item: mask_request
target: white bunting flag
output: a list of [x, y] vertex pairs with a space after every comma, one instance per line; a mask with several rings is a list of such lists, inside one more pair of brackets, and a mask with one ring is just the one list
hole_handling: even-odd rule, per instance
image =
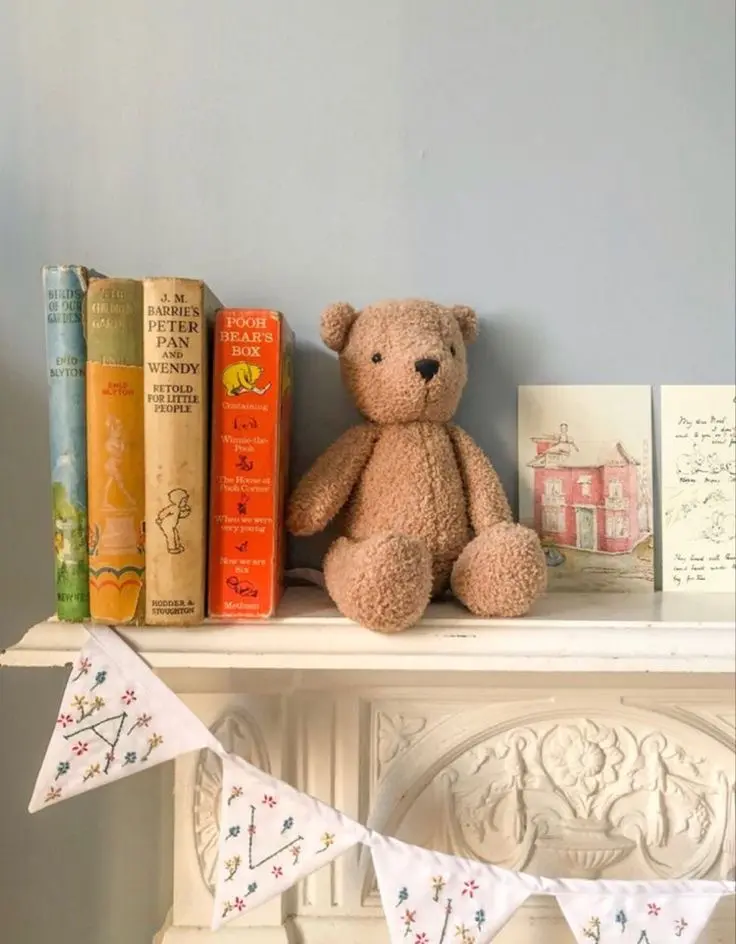
[[157, 678], [143, 660], [109, 628], [90, 626], [88, 639], [72, 668], [53, 732], [28, 808], [32, 813], [68, 798], [164, 762], [187, 752], [204, 747], [220, 750], [219, 743], [200, 720]]
[[380, 894], [392, 944], [484, 944], [491, 941], [530, 894], [538, 888], [535, 878], [510, 872], [474, 861], [433, 852], [374, 834], [370, 841]]
[[234, 755], [224, 755], [223, 760], [223, 779], [220, 821], [220, 834], [213, 930], [284, 892], [299, 880], [332, 860], [368, 835], [365, 829], [336, 810], [268, 775]]
[[[640, 883], [602, 880], [592, 884], [591, 892], [579, 891], [556, 895], [560, 907], [578, 944], [661, 944], [667, 943], [693, 944], [707, 924], [723, 892], [708, 893], [703, 890], [711, 883], [716, 890], [722, 883], [699, 882], [697, 889], [686, 882], [664, 882]], [[586, 884], [563, 882], [559, 884]]]

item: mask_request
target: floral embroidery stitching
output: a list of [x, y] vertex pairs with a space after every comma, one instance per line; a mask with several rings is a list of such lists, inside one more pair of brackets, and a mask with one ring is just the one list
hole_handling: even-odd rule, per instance
[[446, 883], [445, 879], [441, 876], [436, 876], [432, 878], [433, 897], [433, 901], [438, 902], [440, 895], [442, 891], [445, 887]]
[[85, 657], [80, 660], [79, 666], [77, 668], [77, 674], [71, 679], [72, 683], [78, 681], [83, 675], [87, 675], [91, 667], [91, 661]]
[[398, 893], [398, 900], [396, 906], [397, 908], [407, 901], [409, 897], [408, 889], [406, 887], [402, 887]]
[[103, 684], [104, 684], [107, 678], [107, 670], [101, 670], [96, 674], [94, 684], [91, 686], [90, 691], [94, 691], [98, 687]]
[[100, 774], [101, 770], [99, 763], [95, 763], [90, 765], [85, 772], [83, 776], [83, 783], [91, 779]]
[[469, 880], [464, 883], [464, 887], [462, 893], [463, 897], [467, 895], [470, 899], [474, 897], [475, 892], [479, 890], [478, 884], [473, 880]]
[[649, 916], [658, 916], [661, 911], [661, 907], [655, 903], [649, 903], [647, 906], [647, 912]]
[[257, 883], [254, 882], [249, 885], [245, 895], [234, 898], [232, 902], [230, 901], [225, 902], [223, 907], [222, 918], [224, 919], [234, 911], [241, 912], [245, 909], [246, 904], [245, 900], [257, 891]]
[[239, 869], [242, 861], [240, 856], [237, 855], [227, 860], [224, 863], [227, 874], [225, 881], [231, 881]]
[[244, 792], [242, 786], [233, 786], [227, 801], [227, 805], [229, 806], [237, 799], [242, 797]]
[[675, 921], [674, 925], [675, 937], [681, 937], [688, 926], [688, 922], [682, 917]]
[[142, 763], [148, 760], [152, 752], [164, 742], [164, 737], [154, 732], [148, 739], [148, 748], [145, 754], [140, 759]]
[[330, 833], [326, 833], [321, 837], [322, 847], [317, 850], [317, 854], [321, 853], [325, 851], [331, 847], [335, 841], [335, 835]]
[[56, 780], [65, 775], [69, 772], [70, 768], [70, 763], [67, 761], [63, 761], [58, 763], [57, 768], [55, 779]]
[[60, 799], [62, 794], [61, 788], [55, 786], [49, 788], [45, 797], [44, 802], [47, 803]]
[[152, 716], [144, 713], [138, 716], [134, 724], [130, 728], [127, 733], [128, 735], [132, 734], [135, 729], [142, 727], [148, 727], [152, 720]]
[[586, 937], [595, 942], [595, 944], [600, 944], [601, 938], [601, 922], [599, 917], [593, 916], [590, 920], [587, 926], [582, 929], [583, 936]]
[[615, 922], [621, 925], [621, 933], [624, 934], [628, 921], [627, 916], [623, 910], [619, 910], [615, 916]]

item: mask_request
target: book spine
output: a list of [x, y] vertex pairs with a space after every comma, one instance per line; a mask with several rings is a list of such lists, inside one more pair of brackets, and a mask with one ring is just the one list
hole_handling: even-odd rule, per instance
[[79, 621], [89, 618], [87, 527], [87, 489], [85, 384], [86, 350], [83, 322], [83, 309], [88, 276], [86, 268], [79, 266], [44, 266], [42, 276], [46, 322], [46, 342], [49, 385], [49, 411], [55, 566], [56, 615], [60, 620]]
[[201, 281], [159, 278], [144, 280], [144, 405], [147, 544], [146, 549], [146, 623], [156, 625], [183, 625], [201, 623], [205, 614], [207, 515], [208, 412], [207, 326], [217, 302]]
[[144, 523], [144, 477], [142, 284], [138, 281], [122, 279], [91, 279], [86, 300], [88, 360], [87, 379], [87, 405], [90, 608], [92, 618], [99, 621], [122, 623], [142, 621], [144, 599], [145, 528]]
[[210, 617], [240, 619], [267, 617], [273, 613], [279, 593], [278, 534], [281, 524], [279, 492], [279, 444], [282, 392], [282, 316], [272, 311], [221, 309], [217, 314], [214, 343], [211, 502], [208, 607]]

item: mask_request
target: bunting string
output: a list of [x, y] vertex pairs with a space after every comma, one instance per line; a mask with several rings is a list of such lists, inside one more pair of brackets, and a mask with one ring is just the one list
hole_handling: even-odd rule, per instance
[[555, 897], [577, 944], [695, 944], [721, 898], [736, 893], [736, 883], [724, 881], [653, 881], [569, 880], [532, 876], [417, 847], [368, 830], [339, 811], [273, 777], [226, 750], [217, 739], [113, 629], [90, 626], [87, 640], [70, 672], [53, 731], [29, 804], [30, 813], [195, 750], [210, 749], [221, 758], [223, 769], [218, 855], [212, 924], [215, 930], [288, 890], [300, 880], [361, 842], [371, 851], [391, 944], [489, 944], [531, 894]]

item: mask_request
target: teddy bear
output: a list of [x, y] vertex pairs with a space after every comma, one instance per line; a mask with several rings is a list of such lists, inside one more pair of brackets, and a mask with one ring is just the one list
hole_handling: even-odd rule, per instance
[[341, 613], [366, 628], [387, 633], [404, 630], [418, 622], [430, 600], [450, 591], [474, 614], [485, 617], [516, 617], [526, 614], [546, 586], [546, 561], [536, 533], [514, 522], [503, 487], [491, 463], [469, 434], [451, 422], [467, 379], [466, 346], [476, 338], [479, 320], [471, 308], [459, 305], [448, 307], [423, 299], [384, 301], [358, 310], [343, 302], [330, 305], [321, 316], [321, 340], [338, 354], [342, 379], [366, 422], [345, 431], [313, 464], [288, 497], [286, 528], [294, 536], [308, 536], [322, 531], [339, 515], [340, 535], [329, 547], [323, 565], [325, 588]]

